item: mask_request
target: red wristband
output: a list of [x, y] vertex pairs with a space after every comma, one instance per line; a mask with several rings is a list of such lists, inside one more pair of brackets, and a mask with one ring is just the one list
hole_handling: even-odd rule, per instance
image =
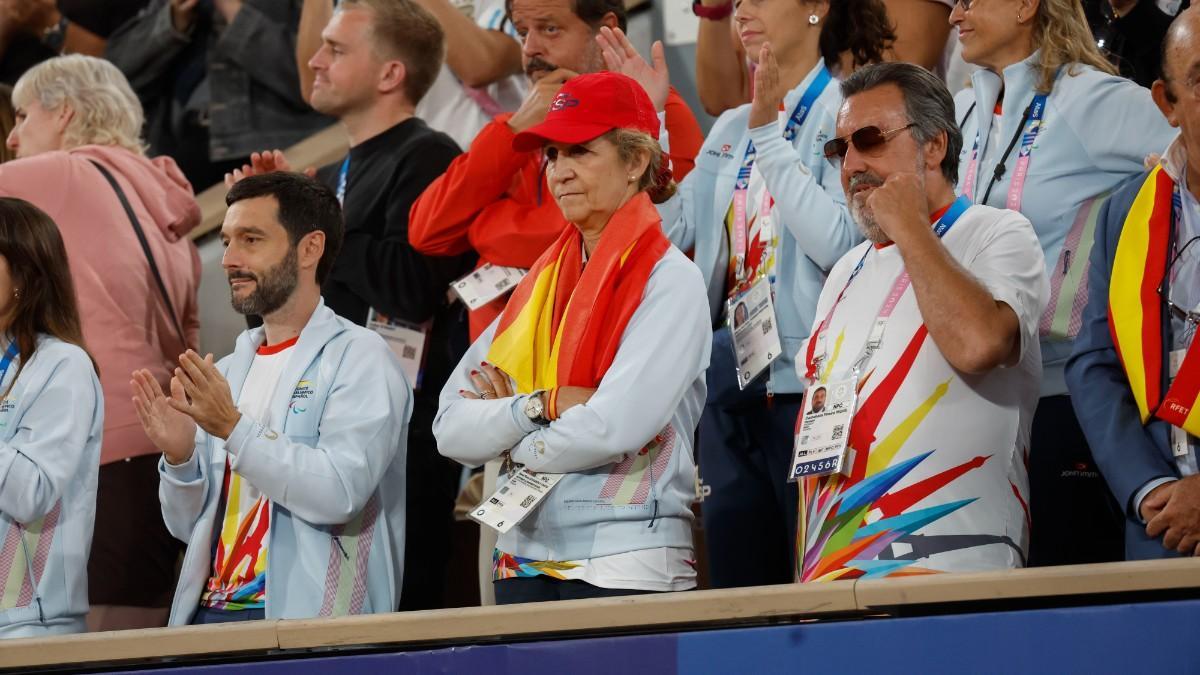
[[694, 0], [692, 6], [693, 13], [699, 18], [711, 20], [721, 20], [731, 15], [733, 10], [733, 4], [732, 0], [721, 5], [715, 6], [706, 6], [701, 4], [700, 0]]

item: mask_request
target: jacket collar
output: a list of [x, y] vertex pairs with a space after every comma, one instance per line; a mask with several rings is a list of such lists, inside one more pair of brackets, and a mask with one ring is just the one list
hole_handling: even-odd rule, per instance
[[[1002, 150], [985, 147], [990, 136], [993, 117], [991, 113], [1003, 92], [1002, 108], [1004, 112], [1002, 117], [1007, 120], [1019, 120], [1023, 112], [1033, 97], [1037, 78], [1039, 74], [1040, 50], [1036, 50], [1024, 60], [1010, 65], [1003, 69], [1003, 79], [992, 71], [982, 68], [977, 69], [971, 76], [976, 107], [974, 113], [981, 145], [980, 156], [986, 148], [989, 155]], [[975, 139], [963, 139], [967, 143], [973, 143]], [[1007, 133], [1007, 129], [1002, 128], [1001, 133]]]
[[[325, 305], [322, 297], [302, 330], [296, 344], [292, 347], [287, 366], [281, 375], [269, 408], [276, 413], [287, 408], [296, 384], [327, 343], [346, 329], [346, 324], [330, 309]], [[234, 352], [230, 357], [229, 368], [226, 377], [235, 401], [239, 396], [256, 353], [264, 338], [264, 328], [260, 326], [243, 332], [237, 340]]]

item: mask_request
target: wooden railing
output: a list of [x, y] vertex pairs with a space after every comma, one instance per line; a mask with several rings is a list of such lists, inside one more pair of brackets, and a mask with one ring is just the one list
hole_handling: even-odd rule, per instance
[[[348, 140], [344, 128], [339, 124], [335, 124], [284, 150], [285, 155], [295, 170], [302, 170], [311, 167], [318, 168], [336, 161], [345, 155], [348, 149]], [[204, 190], [196, 198], [202, 213], [201, 223], [188, 235], [194, 240], [199, 239], [220, 227], [226, 210], [225, 197], [227, 190], [223, 182]]]
[[540, 638], [639, 632], [865, 616], [886, 616], [915, 611], [919, 606], [950, 605], [964, 611], [1005, 603], [1078, 604], [1103, 596], [1153, 592], [1195, 597], [1200, 589], [1200, 563], [1191, 559], [1038, 568], [1000, 572], [757, 587], [551, 603], [440, 610], [308, 620], [274, 620], [217, 625], [86, 634], [47, 639], [25, 639], [0, 642], [0, 668], [20, 670], [54, 666], [97, 667], [107, 664], [149, 664], [182, 657], [211, 658], [234, 654], [252, 655], [288, 651], [469, 644]]

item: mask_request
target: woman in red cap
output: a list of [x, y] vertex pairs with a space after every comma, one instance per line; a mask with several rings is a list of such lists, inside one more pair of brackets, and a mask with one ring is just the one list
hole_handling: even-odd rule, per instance
[[472, 512], [475, 519], [501, 533], [493, 556], [496, 599], [501, 604], [691, 589], [696, 584], [691, 531], [695, 473], [692, 440], [704, 399], [711, 340], [703, 280], [697, 268], [665, 238], [654, 202], [668, 198], [675, 189], [657, 140], [660, 121], [646, 92], [628, 76], [608, 72], [578, 76], [562, 86], [544, 122], [516, 136], [513, 146], [520, 151], [544, 147], [548, 186], [571, 227], [545, 252], [516, 289], [499, 319], [475, 342], [443, 390], [434, 429], [442, 454], [470, 466], [503, 456], [508, 472], [498, 491]]

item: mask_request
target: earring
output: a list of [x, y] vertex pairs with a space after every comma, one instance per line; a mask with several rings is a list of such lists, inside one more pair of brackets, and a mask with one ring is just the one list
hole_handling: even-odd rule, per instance
[[1017, 14], [1017, 22], [1020, 23], [1022, 22], [1021, 15], [1019, 11]]
[[814, 26], [819, 23], [819, 17], [815, 14], [810, 14], [808, 18], [808, 23]]
[[15, 299], [19, 299], [20, 297], [20, 291], [18, 288], [14, 288], [13, 293], [14, 300]]

